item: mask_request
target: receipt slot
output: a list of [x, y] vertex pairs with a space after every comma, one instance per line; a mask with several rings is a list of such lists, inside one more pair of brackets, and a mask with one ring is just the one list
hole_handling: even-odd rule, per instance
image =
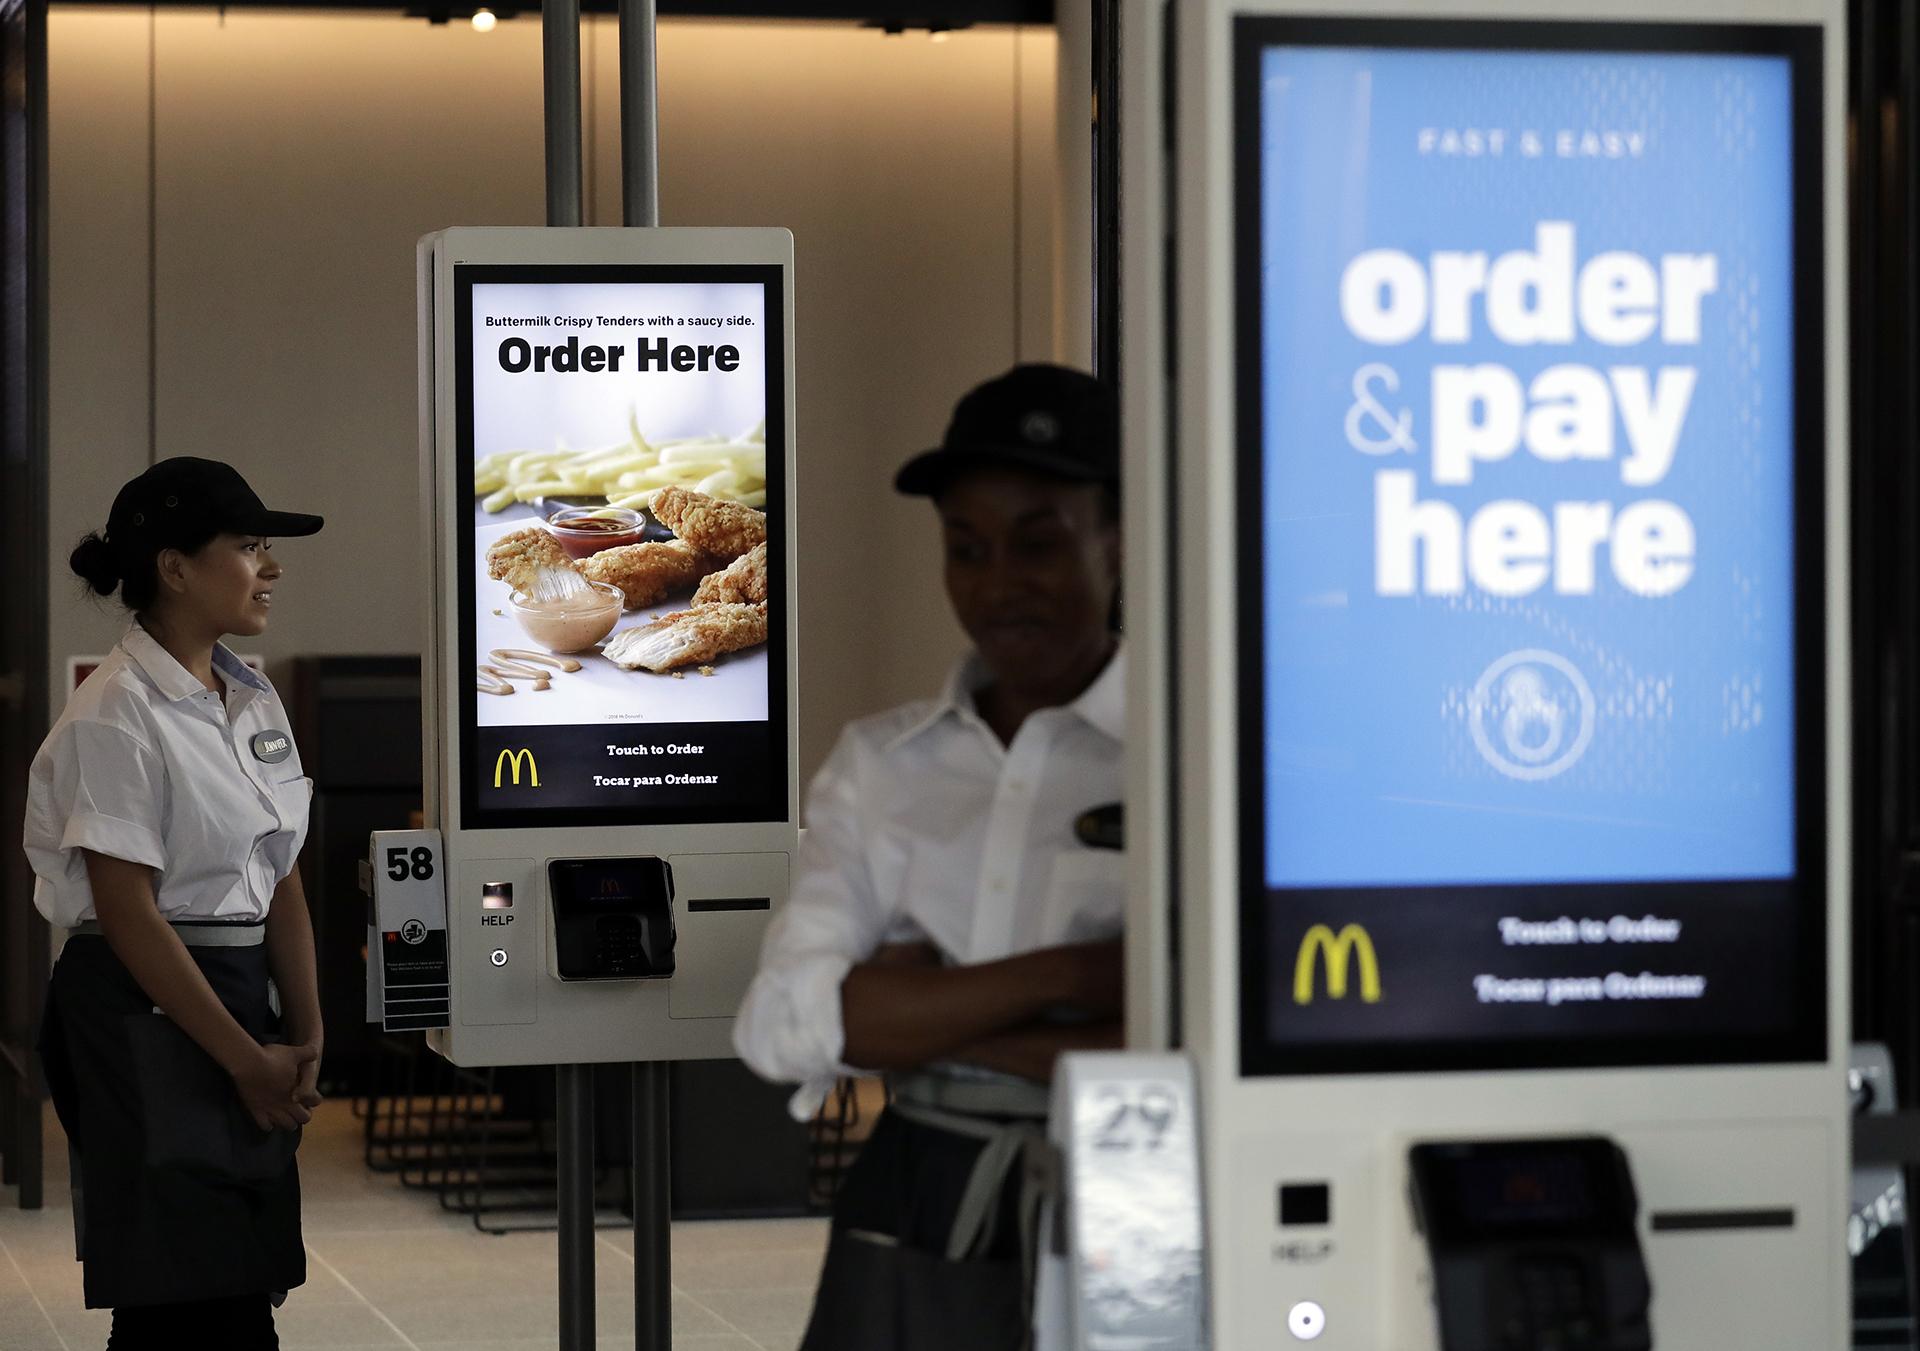
[[451, 1009], [429, 1044], [465, 1066], [573, 1064], [731, 1057], [730, 1030], [770, 917], [785, 901], [797, 827], [792, 238], [782, 229], [660, 229], [450, 229], [419, 245], [421, 468], [425, 518], [419, 572], [432, 626], [425, 662], [425, 818], [442, 839]]
[[603, 980], [671, 977], [674, 972], [673, 880], [670, 866], [661, 858], [556, 860], [548, 866], [549, 892], [553, 909], [555, 968], [560, 980]]
[[[1447, 0], [1131, 0], [1123, 16], [1121, 251], [1129, 669], [1129, 1045], [1191, 1053], [1203, 1178], [1209, 1340], [1219, 1348], [1302, 1344], [1320, 1351], [1431, 1351], [1535, 1316], [1572, 1345], [1836, 1351], [1845, 1345], [1850, 832], [1844, 7], [1835, 0]], [[1625, 1152], [1639, 1205], [1598, 1146], [1514, 1155], [1507, 1144], [1594, 1137]], [[1571, 1209], [1587, 1212], [1558, 1259], [1537, 1238], [1555, 1197]]]

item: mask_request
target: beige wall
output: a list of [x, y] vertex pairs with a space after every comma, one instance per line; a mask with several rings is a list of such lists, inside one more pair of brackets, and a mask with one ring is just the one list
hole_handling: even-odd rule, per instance
[[[105, 651], [124, 621], [78, 600], [64, 554], [83, 530], [101, 523], [115, 488], [148, 462], [150, 406], [158, 454], [205, 454], [237, 463], [269, 502], [326, 514], [324, 534], [279, 546], [289, 574], [271, 633], [249, 644], [278, 664], [297, 655], [418, 652], [425, 599], [409, 578], [416, 513], [413, 241], [452, 224], [540, 224], [543, 210], [539, 25], [529, 18], [504, 22], [491, 34], [384, 15], [54, 8], [51, 22], [53, 650], [58, 681], [68, 653]], [[891, 470], [910, 451], [934, 442], [958, 391], [1020, 358], [1049, 358], [1053, 340], [1053, 33], [974, 29], [939, 43], [840, 26], [666, 21], [660, 35], [662, 220], [668, 224], [780, 224], [796, 234], [802, 774], [812, 773], [845, 719], [929, 691], [961, 642], [940, 598], [930, 511], [891, 494]], [[616, 34], [611, 20], [593, 20], [585, 37], [591, 223], [619, 224]]]

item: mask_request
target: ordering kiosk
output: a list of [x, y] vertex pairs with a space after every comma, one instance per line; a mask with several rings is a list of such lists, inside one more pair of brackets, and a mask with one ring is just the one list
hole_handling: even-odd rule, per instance
[[[389, 1027], [412, 998], [434, 1047], [458, 1065], [574, 1064], [722, 1057], [771, 912], [785, 900], [796, 821], [792, 519], [793, 446], [792, 241], [783, 229], [457, 229], [427, 237], [419, 249], [425, 589], [431, 600], [427, 661], [425, 837], [375, 837], [373, 865]], [[503, 552], [554, 549], [574, 595], [528, 594], [502, 575]], [[406, 957], [445, 945], [444, 985]], [[434, 872], [444, 885], [443, 936], [433, 933]], [[426, 887], [425, 916], [403, 907]]]
[[[1183, 0], [1128, 10], [1125, 283], [1133, 783], [1133, 1044], [1180, 1048], [1174, 1060], [1074, 1060], [1055, 1125], [1073, 1220], [1056, 1235], [1073, 1264], [1077, 1346], [1172, 1346], [1193, 1289], [1207, 1345], [1352, 1351], [1825, 1350], [1846, 1346], [1848, 730], [1841, 5], [1813, 0], [1629, 0], [1604, 6]], [[1197, 1209], [1165, 1198], [1101, 1228], [1076, 1205], [1126, 1175], [1178, 1180], [1159, 1154], [1193, 1140], [1203, 1187]], [[1115, 1290], [1114, 1266], [1191, 1278]]]

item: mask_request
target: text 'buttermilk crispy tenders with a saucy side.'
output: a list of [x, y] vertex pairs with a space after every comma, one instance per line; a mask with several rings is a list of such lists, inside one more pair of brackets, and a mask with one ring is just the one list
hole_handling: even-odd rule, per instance
[[[502, 536], [488, 550], [488, 576], [509, 585], [508, 608], [530, 638], [552, 653], [598, 653], [624, 669], [680, 676], [689, 666], [713, 676], [715, 660], [767, 642], [770, 587], [766, 520], [760, 510], [671, 485], [653, 495], [653, 514], [677, 539], [600, 548], [576, 560], [546, 526], [531, 525]], [[560, 671], [579, 671], [580, 662], [523, 649], [500, 648], [477, 670], [478, 689], [494, 695], [514, 695], [516, 679], [538, 692], [551, 688], [549, 674], [529, 663], [552, 664]], [[691, 607], [615, 634], [621, 611], [650, 608], [691, 590]], [[574, 590], [556, 597], [556, 575]], [[543, 588], [547, 599], [536, 599], [533, 587]]]

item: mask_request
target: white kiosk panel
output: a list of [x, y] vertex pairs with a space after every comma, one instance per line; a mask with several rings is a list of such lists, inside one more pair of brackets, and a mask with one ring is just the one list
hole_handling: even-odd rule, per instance
[[[434, 601], [429, 663], [428, 819], [446, 835], [453, 1023], [434, 1042], [459, 1064], [578, 1063], [729, 1055], [728, 1030], [767, 920], [785, 898], [796, 811], [794, 694], [792, 238], [782, 229], [460, 229], [421, 241], [423, 470]], [[559, 600], [527, 595], [499, 576], [498, 554], [514, 547], [561, 550], [592, 582], [585, 596]]]
[[[1847, 807], [1843, 15], [1833, 2], [1619, 4], [1588, 11], [1520, 0], [1432, 5], [1208, 0], [1132, 9], [1130, 77], [1155, 87], [1162, 25], [1173, 44], [1173, 133], [1150, 182], [1131, 181], [1132, 224], [1167, 210], [1173, 274], [1135, 243], [1128, 283], [1171, 295], [1172, 362], [1150, 341], [1129, 348], [1129, 493], [1175, 505], [1130, 516], [1129, 635], [1172, 654], [1143, 668], [1136, 730], [1177, 707], [1172, 771], [1128, 811], [1178, 840], [1179, 1038], [1200, 1066], [1214, 1338], [1221, 1347], [1286, 1343], [1289, 1312], [1311, 1304], [1313, 1342], [1334, 1351], [1408, 1351], [1441, 1345], [1427, 1241], [1408, 1196], [1416, 1145], [1560, 1139], [1553, 1175], [1511, 1149], [1464, 1165], [1451, 1227], [1519, 1234], [1625, 1209], [1651, 1275], [1654, 1346], [1842, 1347], [1845, 1335]], [[1614, 1186], [1596, 1136], [1623, 1150], [1638, 1198]], [[1158, 933], [1161, 897], [1149, 880], [1135, 900]], [[1155, 138], [1157, 118], [1133, 104], [1128, 135]]]

